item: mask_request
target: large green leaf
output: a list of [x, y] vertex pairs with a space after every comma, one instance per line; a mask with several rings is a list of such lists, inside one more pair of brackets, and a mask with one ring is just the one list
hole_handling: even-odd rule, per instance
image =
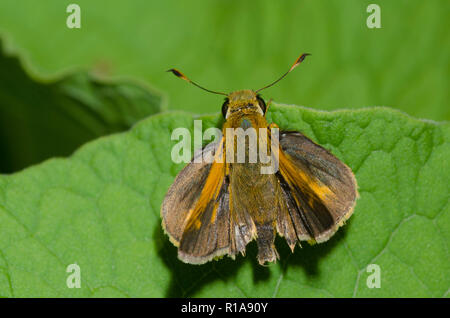
[[98, 78], [88, 73], [80, 71], [65, 75], [55, 81], [45, 82], [28, 76], [21, 66], [17, 57], [4, 54], [0, 43], [0, 97], [0, 173], [8, 173], [22, 169], [51, 157], [68, 155], [85, 142], [115, 132], [127, 130], [138, 120], [163, 110], [165, 105], [161, 94], [135, 81], [122, 79], [108, 80]]
[[[68, 159], [53, 159], [15, 174], [0, 177], [0, 295], [9, 297], [50, 296], [128, 296], [132, 297], [177, 296], [255, 297], [370, 296], [426, 296], [437, 297], [448, 296], [450, 273], [448, 246], [450, 239], [449, 186], [450, 124], [419, 120], [386, 108], [374, 108], [354, 111], [320, 112], [301, 107], [274, 105], [267, 116], [282, 128], [299, 130], [331, 150], [355, 171], [361, 195], [354, 214], [343, 228], [328, 242], [296, 249], [293, 255], [282, 238], [276, 242], [282, 260], [268, 267], [257, 266], [255, 244], [251, 243], [246, 257], [238, 256], [236, 261], [227, 258], [200, 266], [188, 265], [177, 260], [176, 251], [161, 229], [159, 211], [165, 192], [182, 166], [171, 162], [171, 130], [181, 127], [193, 128], [193, 117], [187, 113], [177, 112], [155, 115], [137, 124], [128, 132], [105, 137], [87, 144]], [[81, 268], [81, 289], [69, 289], [66, 285], [66, 266], [76, 262]], [[381, 269], [381, 289], [369, 289], [366, 284], [368, 264], [378, 264]], [[202, 116], [204, 128], [220, 124], [220, 116]]]
[[344, 107], [355, 108], [376, 105], [395, 107], [417, 117], [438, 120], [450, 120], [450, 110], [448, 101], [450, 44], [448, 39], [449, 1], [442, 0], [376, 1], [381, 9], [381, 29], [369, 29], [366, 25], [367, 7], [372, 1], [337, 0], [289, 1], [194, 0], [187, 4], [181, 0], [150, 1], [146, 0], [123, 1], [95, 0], [76, 0], [81, 8], [81, 29], [68, 29], [66, 24], [68, 0], [45, 0], [36, 5], [36, 0], [1, 0], [0, 5], [0, 29], [7, 41], [8, 49], [19, 54], [34, 77], [52, 78], [74, 67], [82, 67], [107, 75], [124, 75], [144, 80], [169, 94], [172, 108], [197, 112], [211, 112], [216, 104], [215, 96], [196, 90], [164, 73], [168, 68], [177, 67], [198, 82], [215, 90], [231, 91], [237, 89], [261, 87], [283, 73], [300, 53], [309, 52], [313, 55], [294, 73], [277, 86], [265, 92], [267, 98], [311, 105], [320, 109], [330, 110]]

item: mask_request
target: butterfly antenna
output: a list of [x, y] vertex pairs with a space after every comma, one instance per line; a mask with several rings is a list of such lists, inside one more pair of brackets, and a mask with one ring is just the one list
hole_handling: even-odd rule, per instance
[[268, 85], [255, 91], [257, 93], [262, 90], [263, 90], [272, 86], [278, 82], [282, 79], [299, 65], [305, 58], [307, 56], [312, 55], [308, 53], [304, 53], [300, 55], [291, 67], [290, 69], [279, 78], [275, 81]]
[[184, 80], [205, 91], [215, 94], [223, 95], [228, 96], [228, 94], [220, 92], [210, 90], [203, 87], [192, 81], [188, 78], [182, 73], [178, 70], [173, 68], [168, 70], [167, 71], [167, 72], [171, 72], [176, 76]]

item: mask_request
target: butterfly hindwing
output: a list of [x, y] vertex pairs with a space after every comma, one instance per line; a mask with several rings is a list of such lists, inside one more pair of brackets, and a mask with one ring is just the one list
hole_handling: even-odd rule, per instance
[[[220, 189], [217, 197], [212, 196], [205, 206], [197, 206], [192, 209], [193, 213], [188, 218], [180, 243], [178, 254], [179, 258], [187, 263], [196, 264], [202, 264], [216, 257], [229, 253], [230, 241], [229, 231], [230, 227], [229, 198], [229, 184], [227, 179], [218, 178], [220, 181]], [[218, 177], [210, 174], [209, 178], [216, 178]]]

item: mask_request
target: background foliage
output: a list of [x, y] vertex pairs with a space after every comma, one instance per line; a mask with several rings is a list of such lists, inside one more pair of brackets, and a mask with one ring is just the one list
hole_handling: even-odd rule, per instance
[[417, 1], [376, 1], [381, 7], [382, 29], [367, 29], [366, 24], [368, 1], [337, 0], [333, 1], [205, 1], [193, 0], [187, 5], [175, 0], [159, 1], [138, 0], [127, 2], [99, 0], [95, 1], [82, 0], [76, 1], [82, 9], [82, 28], [78, 30], [67, 29], [65, 9], [71, 1], [50, 0], [37, 4], [32, 0], [3, 0], [0, 9], [0, 28], [7, 37], [9, 49], [19, 53], [26, 62], [27, 71], [42, 78], [53, 78], [76, 67], [82, 67], [108, 76], [125, 75], [141, 79], [170, 94], [170, 107], [198, 112], [216, 112], [218, 103], [217, 97], [194, 89], [163, 72], [170, 67], [178, 67], [199, 82], [215, 89], [229, 91], [239, 89], [260, 87], [284, 72], [300, 53], [307, 52], [314, 54], [296, 73], [264, 95], [289, 103], [302, 104], [320, 109], [353, 108], [377, 105], [399, 108], [414, 116], [438, 120], [450, 119], [450, 111], [447, 106], [450, 44], [447, 30], [450, 2], [443, 0]]
[[[264, 98], [323, 110], [356, 109], [371, 106], [389, 106], [416, 117], [440, 121], [450, 121], [449, 82], [450, 37], [448, 33], [450, 2], [443, 0], [380, 0], [382, 29], [368, 29], [366, 7], [374, 1], [331, 0], [301, 1], [252, 0], [134, 1], [1, 0], [0, 8], [0, 173], [11, 173], [56, 156], [67, 156], [89, 140], [127, 129], [145, 117], [169, 109], [201, 114], [218, 112], [222, 101], [218, 96], [205, 93], [164, 72], [176, 66], [194, 80], [211, 89], [226, 91], [263, 86], [283, 73], [301, 52], [313, 53], [298, 69], [276, 86], [263, 92]], [[120, 135], [94, 142], [69, 160], [53, 160], [18, 174], [0, 177], [0, 296], [72, 296], [65, 286], [64, 265], [86, 248], [89, 288], [78, 292], [83, 296], [400, 296], [448, 296], [448, 232], [448, 174], [435, 175], [434, 171], [448, 171], [448, 125], [407, 119], [398, 113], [378, 109], [332, 114], [300, 111], [274, 117], [282, 127], [303, 129], [322, 144], [331, 148], [356, 170], [363, 194], [353, 221], [330, 244], [304, 248], [288, 261], [267, 271], [253, 265], [253, 260], [224, 261], [206, 269], [178, 264], [174, 250], [159, 231], [158, 208], [165, 190], [180, 167], [165, 165], [163, 158], [169, 151], [168, 144], [160, 143], [157, 151], [151, 143], [151, 129], [157, 130], [162, 141], [170, 134], [170, 126], [181, 123], [187, 125], [191, 115], [184, 115], [184, 120], [170, 114], [146, 121], [126, 136], [145, 131], [148, 149], [141, 143], [121, 143], [130, 138]], [[367, 291], [363, 267], [377, 255], [387, 270], [386, 277], [389, 288]], [[66, 8], [72, 2], [81, 6], [82, 29], [68, 29]], [[95, 193], [120, 200], [115, 203], [95, 200]], [[132, 190], [121, 188], [121, 182], [129, 177]], [[362, 130], [347, 127], [352, 117]], [[88, 172], [101, 163], [101, 172]], [[142, 154], [141, 163], [129, 158]], [[73, 215], [92, 210], [79, 219]], [[77, 238], [84, 244], [69, 246]], [[161, 185], [154, 180], [162, 175]], [[125, 227], [113, 228], [124, 221]], [[433, 208], [425, 209], [429, 200]]]

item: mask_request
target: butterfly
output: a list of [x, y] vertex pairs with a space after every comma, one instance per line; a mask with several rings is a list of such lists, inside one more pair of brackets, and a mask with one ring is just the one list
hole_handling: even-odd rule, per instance
[[[176, 69], [168, 70], [178, 77], [206, 91], [227, 96], [221, 108], [224, 119], [222, 138], [207, 145], [195, 154], [190, 163], [181, 170], [168, 190], [161, 207], [162, 227], [172, 243], [178, 248], [178, 258], [188, 264], [202, 264], [226, 255], [233, 258], [240, 253], [244, 255], [248, 243], [255, 239], [258, 247], [257, 261], [262, 265], [280, 259], [274, 243], [277, 234], [284, 237], [292, 252], [301, 241], [307, 241], [311, 244], [327, 241], [352, 214], [358, 197], [357, 184], [353, 171], [329, 151], [298, 131], [282, 131], [275, 136], [277, 125], [268, 123], [265, 116], [268, 106], [258, 92], [277, 83], [302, 62], [309, 53], [300, 55], [290, 69], [274, 82], [258, 90], [242, 90], [227, 94], [210, 90], [198, 85]], [[245, 131], [253, 129], [258, 136], [267, 130], [268, 152], [278, 168], [271, 173], [261, 173], [263, 162], [237, 161], [235, 152], [240, 146], [247, 160], [250, 156], [250, 143], [230, 136], [229, 130], [240, 128]], [[208, 157], [213, 160], [201, 160]]]

